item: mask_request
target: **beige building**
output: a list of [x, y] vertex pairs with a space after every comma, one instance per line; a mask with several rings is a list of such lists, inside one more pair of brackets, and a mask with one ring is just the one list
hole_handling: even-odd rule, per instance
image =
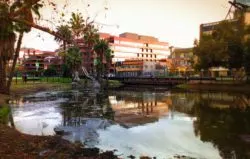
[[104, 33], [100, 33], [100, 37], [108, 40], [112, 50], [114, 56], [112, 60], [113, 63], [128, 60], [139, 60], [156, 62], [160, 59], [168, 57], [170, 53], [169, 49], [169, 45], [167, 42], [163, 42], [159, 41], [156, 37], [151, 36], [141, 35], [133, 33], [126, 32], [119, 35], [120, 36], [115, 36]]
[[169, 58], [171, 61], [171, 66], [169, 70], [170, 72], [181, 75], [185, 75], [189, 74], [194, 71], [193, 70], [192, 67], [191, 62], [194, 58], [193, 52], [193, 48], [173, 48], [172, 51], [171, 56], [170, 54]]

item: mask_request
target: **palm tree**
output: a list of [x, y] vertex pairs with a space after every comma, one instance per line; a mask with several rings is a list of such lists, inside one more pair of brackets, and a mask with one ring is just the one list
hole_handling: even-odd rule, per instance
[[[40, 17], [39, 12], [39, 8], [43, 7], [42, 6], [39, 2], [40, 1], [33, 2], [26, 0], [18, 0], [20, 1], [15, 1], [11, 3], [7, 1], [1, 1], [0, 4], [0, 44], [1, 42], [0, 51], [0, 93], [9, 93], [13, 75], [14, 75], [14, 71], [17, 60], [19, 53], [23, 37], [24, 32], [29, 32], [31, 29], [31, 27], [19, 22], [13, 22], [11, 18], [16, 17], [14, 18], [20, 21], [24, 21], [33, 24], [33, 13], [34, 13]], [[12, 59], [12, 65], [10, 73], [8, 78], [8, 82], [6, 79], [7, 76], [6, 69], [7, 66]], [[16, 50], [15, 47], [16, 37], [16, 33], [19, 33], [19, 37], [17, 43]]]
[[69, 67], [71, 70], [73, 72], [77, 70], [78, 70], [78, 69], [82, 62], [82, 55], [79, 48], [77, 47], [70, 47], [67, 51], [66, 58], [66, 62]]
[[100, 78], [100, 74], [107, 73], [108, 73], [108, 71], [111, 61], [111, 54], [112, 52], [107, 41], [103, 39], [99, 40], [98, 40], [94, 47], [94, 50], [97, 56], [97, 63], [96, 67], [97, 71], [97, 75], [98, 79]]
[[64, 39], [57, 37], [55, 37], [55, 40], [60, 43], [62, 42], [63, 44], [63, 49], [65, 53], [66, 49], [66, 40], [69, 41], [73, 40], [72, 39], [72, 31], [71, 31], [69, 26], [67, 25], [61, 25], [57, 27], [57, 33], [63, 37]]
[[94, 49], [94, 45], [98, 42], [99, 38], [98, 29], [95, 28], [94, 25], [90, 24], [87, 24], [84, 30], [84, 40], [88, 46], [89, 47], [93, 49]]
[[[97, 42], [99, 39], [99, 35], [97, 31], [99, 31], [90, 23], [86, 25], [84, 31], [84, 35], [83, 39], [85, 43], [85, 44], [89, 50], [89, 52], [87, 52], [87, 54], [94, 55], [94, 47]], [[92, 71], [91, 69], [91, 72], [95, 72], [95, 68], [94, 67]]]
[[75, 38], [79, 38], [83, 33], [85, 25], [84, 22], [85, 22], [81, 14], [82, 13], [72, 13], [72, 17], [71, 15], [70, 21], [69, 23], [72, 30], [73, 34]]

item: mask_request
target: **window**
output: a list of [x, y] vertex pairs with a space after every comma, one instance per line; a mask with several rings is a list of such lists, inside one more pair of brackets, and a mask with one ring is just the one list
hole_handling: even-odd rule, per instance
[[144, 57], [143, 53], [142, 56], [143, 57]]
[[146, 47], [148, 47], [148, 43], [146, 43]]
[[138, 52], [137, 57], [139, 57], [139, 53]]
[[142, 50], [141, 48], [142, 52], [144, 51], [143, 47]]
[[146, 49], [146, 52], [148, 52], [148, 49]]
[[148, 54], [146, 54], [146, 57], [148, 57]]
[[150, 50], [151, 54], [153, 51], [151, 48]]
[[157, 58], [156, 54], [155, 57], [156, 58]]

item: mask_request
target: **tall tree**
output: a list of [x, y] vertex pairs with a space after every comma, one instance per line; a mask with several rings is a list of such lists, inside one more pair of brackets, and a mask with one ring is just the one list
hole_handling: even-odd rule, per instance
[[84, 23], [85, 21], [81, 13], [72, 13], [70, 20], [70, 22], [69, 23], [73, 33], [74, 37], [78, 39], [83, 33], [85, 27], [85, 23]]
[[245, 25], [242, 18], [241, 17], [236, 21], [223, 21], [216, 26], [212, 34], [210, 35], [203, 35], [200, 40], [198, 44], [197, 42], [194, 47], [194, 53], [198, 58], [198, 60], [195, 66], [198, 69], [209, 69], [207, 68], [212, 67], [223, 66], [232, 69], [232, 68], [236, 69], [240, 69], [243, 65], [244, 46], [245, 36], [247, 33], [245, 27]]
[[194, 55], [196, 55], [198, 57], [196, 62], [194, 63], [195, 65], [195, 69], [198, 70], [204, 69], [206, 70], [210, 68], [211, 67], [223, 66], [227, 66], [228, 56], [226, 48], [227, 48], [226, 43], [222, 40], [218, 41], [213, 38], [212, 35], [204, 35], [201, 39], [199, 43], [196, 43], [193, 49]]
[[73, 72], [77, 70], [78, 70], [78, 69], [82, 62], [82, 53], [81, 53], [79, 48], [77, 47], [71, 47], [67, 50], [66, 57], [66, 63], [69, 67], [70, 69], [71, 67], [71, 72]]
[[[0, 51], [0, 57], [1, 55], [0, 62], [0, 93], [9, 93], [12, 79], [14, 72], [15, 66], [18, 58], [24, 32], [28, 32], [31, 30], [31, 26], [27, 25], [23, 23], [20, 23], [20, 21], [24, 21], [29, 23], [33, 23], [33, 14], [40, 16], [39, 14], [39, 10], [42, 6], [42, 4], [38, 2], [40, 1], [38, 0], [31, 0], [33, 1], [25, 0], [19, 0], [12, 3], [8, 1], [1, 1], [0, 4], [0, 44], [1, 42]], [[10, 61], [12, 61], [12, 65], [11, 70], [9, 74], [8, 81], [7, 78], [6, 68]], [[15, 45], [16, 35], [19, 32], [19, 36], [16, 48], [15, 49]], [[18, 21], [13, 21], [13, 17], [14, 18]]]
[[107, 74], [109, 69], [109, 67], [111, 63], [111, 54], [112, 52], [109, 46], [109, 43], [105, 40], [101, 39], [100, 41], [99, 39], [94, 47], [94, 50], [97, 56], [97, 62], [96, 66], [97, 74], [97, 78], [100, 79], [100, 75], [104, 73]]
[[98, 29], [95, 28], [94, 25], [90, 23], [91, 24], [87, 24], [85, 27], [84, 31], [84, 35], [83, 39], [87, 45], [87, 46], [93, 50], [94, 49], [94, 45], [98, 42], [99, 38], [100, 38], [98, 33]]
[[[84, 31], [84, 35], [83, 40], [88, 49], [88, 52], [85, 52], [89, 55], [87, 56], [94, 56], [95, 58], [94, 52], [94, 48], [98, 41], [100, 37], [99, 36], [98, 31], [94, 26], [94, 25], [90, 23], [86, 25]], [[95, 68], [93, 67], [91, 71], [94, 72], [95, 72]], [[98, 59], [94, 59], [94, 64], [95, 62]]]
[[72, 35], [72, 31], [71, 31], [69, 26], [67, 25], [61, 25], [57, 27], [57, 33], [63, 37], [64, 39], [57, 37], [55, 37], [55, 40], [60, 43], [63, 43], [63, 51], [66, 52], [66, 47], [67, 41], [71, 41], [73, 39]]
[[213, 38], [217, 41], [224, 41], [226, 44], [226, 50], [228, 54], [228, 67], [238, 69], [242, 67], [243, 55], [243, 44], [245, 32], [244, 29], [244, 22], [242, 22], [242, 19], [238, 19], [240, 20], [230, 22], [228, 21], [223, 21], [218, 25], [216, 27], [214, 32], [213, 33]]

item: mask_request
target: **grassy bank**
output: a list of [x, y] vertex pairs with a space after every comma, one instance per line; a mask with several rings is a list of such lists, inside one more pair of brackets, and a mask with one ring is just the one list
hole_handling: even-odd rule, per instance
[[8, 97], [8, 95], [0, 94], [0, 106], [4, 104], [5, 104], [7, 99], [11, 98], [11, 96], [15, 96], [29, 94], [41, 91], [52, 90], [64, 90], [72, 88], [70, 83], [51, 82], [40, 82], [42, 81], [31, 82], [23, 83], [21, 80], [16, 83], [14, 80], [13, 83], [11, 87], [11, 93]]
[[178, 85], [175, 87], [182, 89], [200, 90], [209, 91], [215, 91], [232, 92], [243, 92], [250, 93], [250, 84], [200, 84], [196, 83], [198, 84], [184, 84]]

